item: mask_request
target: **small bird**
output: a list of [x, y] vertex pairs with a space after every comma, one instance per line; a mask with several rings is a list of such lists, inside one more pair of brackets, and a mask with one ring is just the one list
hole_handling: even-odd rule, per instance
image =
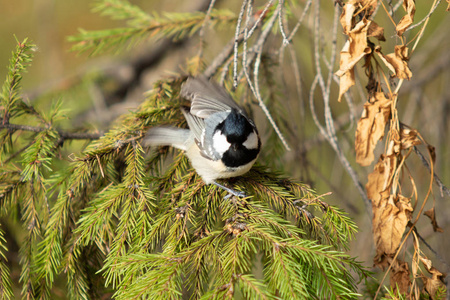
[[144, 144], [151, 146], [172, 146], [185, 152], [193, 167], [206, 184], [214, 184], [224, 189], [233, 195], [242, 197], [246, 195], [217, 183], [215, 179], [236, 177], [248, 172], [258, 157], [261, 147], [261, 143], [256, 126], [241, 107], [236, 103], [224, 88], [202, 76], [196, 78], [190, 77], [182, 86], [180, 95], [191, 102], [190, 108], [182, 108], [182, 112], [187, 122], [189, 129], [170, 127], [154, 127], [149, 129], [144, 139]]

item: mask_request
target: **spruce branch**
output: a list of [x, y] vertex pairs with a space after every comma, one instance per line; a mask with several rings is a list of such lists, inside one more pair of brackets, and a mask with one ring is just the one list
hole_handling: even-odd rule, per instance
[[[58, 135], [64, 140], [85, 140], [83, 139], [89, 140], [98, 139], [104, 134], [100, 132], [96, 133], [76, 133], [68, 132], [60, 130], [56, 130]], [[20, 131], [28, 131], [38, 133], [48, 130], [48, 128], [33, 126], [8, 123], [6, 124], [0, 124], [0, 129], [6, 129], [11, 132]]]
[[16, 49], [12, 54], [8, 68], [8, 75], [2, 87], [1, 95], [0, 97], [2, 106], [0, 110], [1, 114], [1, 123], [5, 124], [9, 123], [10, 118], [17, 116], [20, 112], [19, 106], [22, 101], [20, 95], [22, 75], [30, 64], [31, 63], [36, 46], [33, 44], [29, 43], [27, 37], [21, 42], [19, 42], [16, 37], [17, 44]]
[[[139, 13], [139, 17], [129, 24], [131, 27], [118, 28], [105, 30], [92, 31], [80, 30], [80, 34], [67, 38], [71, 42], [76, 43], [71, 50], [80, 52], [91, 51], [91, 55], [97, 54], [114, 49], [118, 51], [128, 47], [128, 48], [146, 39], [152, 38], [157, 40], [164, 37], [174, 40], [179, 40], [187, 36], [191, 36], [201, 30], [205, 17], [205, 13], [201, 12], [194, 12], [190, 13], [165, 13], [162, 17], [155, 13], [144, 17]], [[225, 25], [234, 22], [235, 18], [234, 14], [227, 10], [212, 10], [209, 15], [209, 23], [213, 26]], [[98, 6], [98, 10], [106, 10], [106, 14], [111, 14], [112, 6], [108, 5]], [[121, 10], [123, 14], [117, 17], [123, 19], [130, 17], [129, 11], [124, 12]], [[122, 1], [113, 1], [115, 2], [126, 3]], [[114, 6], [115, 12], [118, 6]]]
[[9, 251], [6, 247], [6, 241], [4, 237], [4, 233], [3, 230], [0, 230], [0, 299], [12, 299], [14, 295], [13, 293], [11, 280], [9, 267], [7, 265], [7, 259], [5, 253], [5, 251]]

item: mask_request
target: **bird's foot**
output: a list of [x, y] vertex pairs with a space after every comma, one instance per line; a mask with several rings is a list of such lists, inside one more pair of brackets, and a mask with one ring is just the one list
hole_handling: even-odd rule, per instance
[[233, 196], [239, 197], [243, 198], [248, 196], [243, 192], [234, 190], [223, 185], [218, 183], [218, 182], [215, 181], [212, 183], [219, 187], [227, 191], [229, 195], [225, 196], [225, 199], [227, 199]]

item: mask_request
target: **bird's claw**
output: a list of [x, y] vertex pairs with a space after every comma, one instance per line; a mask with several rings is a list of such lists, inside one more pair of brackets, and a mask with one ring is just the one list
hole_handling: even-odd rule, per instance
[[219, 187], [227, 191], [228, 193], [229, 194], [225, 196], [224, 199], [228, 199], [233, 196], [234, 196], [238, 197], [243, 198], [248, 196], [243, 192], [234, 190], [234, 189], [229, 188], [214, 181], [213, 184], [214, 184]]

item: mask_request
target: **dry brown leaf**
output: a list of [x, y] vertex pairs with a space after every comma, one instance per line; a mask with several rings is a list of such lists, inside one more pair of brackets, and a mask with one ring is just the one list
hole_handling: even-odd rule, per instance
[[396, 45], [395, 48], [394, 53], [392, 53], [385, 55], [381, 52], [381, 47], [379, 46], [375, 47], [374, 51], [378, 54], [380, 58], [385, 64], [393, 74], [392, 77], [396, 77], [400, 79], [406, 79], [408, 80], [412, 77], [412, 73], [408, 65], [408, 47], [400, 45]]
[[387, 191], [382, 193], [382, 197], [377, 207], [373, 205], [373, 231], [377, 254], [381, 254], [383, 253], [389, 255], [395, 254], [400, 244], [407, 225], [411, 218], [413, 209], [409, 199], [401, 195], [396, 196], [394, 195], [389, 195]]
[[360, 2], [356, 0], [352, 0], [350, 1], [349, 1], [344, 5], [342, 9], [342, 13], [340, 17], [340, 22], [343, 28], [345, 34], [349, 35], [348, 34], [352, 28], [353, 26], [354, 19], [353, 15], [357, 8], [357, 4]]
[[374, 37], [378, 39], [380, 41], [385, 41], [384, 32], [384, 28], [379, 26], [378, 24], [373, 21], [372, 21], [369, 26], [367, 34], [368, 37]]
[[[342, 78], [340, 78], [339, 89], [340, 89], [338, 101], [341, 101], [341, 98], [349, 88], [355, 84], [355, 78], [354, 71], [353, 67], [350, 68], [344, 71], [339, 70], [336, 74]], [[348, 50], [350, 45], [349, 41], [347, 41], [344, 46], [340, 54], [340, 64], [342, 70], [345, 66], [350, 66], [351, 64], [352, 57]], [[342, 72], [338, 74], [338, 72]]]
[[402, 36], [402, 35], [405, 31], [413, 22], [415, 11], [415, 1], [413, 0], [404, 0], [403, 3], [403, 7], [406, 11], [406, 15], [402, 17], [402, 18], [398, 24], [397, 23], [396, 29], [398, 36]]
[[412, 147], [418, 145], [422, 144], [422, 142], [419, 137], [418, 131], [402, 123], [401, 122], [400, 127], [401, 149], [404, 150]]
[[388, 190], [387, 195], [382, 195], [382, 192], [386, 191], [391, 185], [390, 181], [392, 168], [391, 163], [387, 161], [385, 156], [383, 154], [378, 163], [374, 167], [374, 171], [368, 175], [368, 182], [366, 185], [366, 189], [368, 198], [372, 200], [372, 205], [379, 206], [379, 203], [383, 197], [384, 198], [388, 197], [389, 191]]
[[443, 229], [438, 226], [435, 213], [435, 207], [434, 207], [429, 210], [425, 212], [424, 211], [424, 215], [430, 218], [433, 229], [436, 232], [444, 232]]
[[392, 268], [390, 278], [390, 285], [394, 288], [394, 292], [398, 291], [399, 293], [403, 294], [407, 294], [409, 288], [411, 284], [410, 273], [409, 267], [407, 263], [399, 260], [398, 258], [392, 265]]
[[366, 18], [370, 17], [376, 9], [378, 5], [378, 0], [362, 0], [361, 3], [362, 6], [365, 10], [366, 14]]
[[[354, 66], [367, 54], [371, 53], [371, 49], [367, 44], [367, 32], [371, 22], [367, 19], [363, 19], [355, 25], [352, 29], [347, 32], [348, 36], [348, 40], [341, 51], [340, 68], [335, 74], [340, 77], [340, 88], [338, 101], [341, 101], [342, 96], [349, 88], [355, 84], [354, 73]], [[343, 26], [349, 27], [346, 19]], [[344, 32], [349, 29], [344, 28]]]
[[355, 139], [356, 161], [363, 166], [367, 166], [371, 164], [374, 159], [374, 155], [373, 152], [378, 141], [383, 138], [386, 124], [390, 118], [391, 110], [391, 100], [385, 97], [383, 93], [379, 92], [375, 92], [370, 98], [367, 103], [365, 103], [362, 115], [358, 122]]
[[424, 265], [426, 269], [432, 276], [433, 277], [429, 278], [425, 276], [421, 277], [424, 283], [424, 289], [430, 296], [432, 300], [437, 299], [436, 296], [438, 289], [445, 286], [443, 282], [443, 278], [446, 276], [434, 267], [432, 265], [432, 261], [423, 256], [420, 256], [420, 259]]
[[368, 183], [366, 184], [367, 196], [372, 200], [373, 222], [373, 234], [377, 254], [374, 261], [376, 265], [383, 268], [386, 266], [386, 262], [383, 258], [393, 256], [396, 252], [400, 244], [407, 225], [411, 219], [413, 209], [411, 205], [410, 199], [401, 195], [390, 195], [392, 183], [392, 179], [398, 163], [398, 159], [395, 153], [389, 156], [382, 155], [374, 168], [374, 170], [368, 177]]
[[448, 4], [446, 11], [450, 11], [450, 0], [447, 0]]
[[432, 160], [433, 164], [435, 164], [436, 158], [436, 156], [435, 147], [431, 145], [427, 144], [427, 148]]

